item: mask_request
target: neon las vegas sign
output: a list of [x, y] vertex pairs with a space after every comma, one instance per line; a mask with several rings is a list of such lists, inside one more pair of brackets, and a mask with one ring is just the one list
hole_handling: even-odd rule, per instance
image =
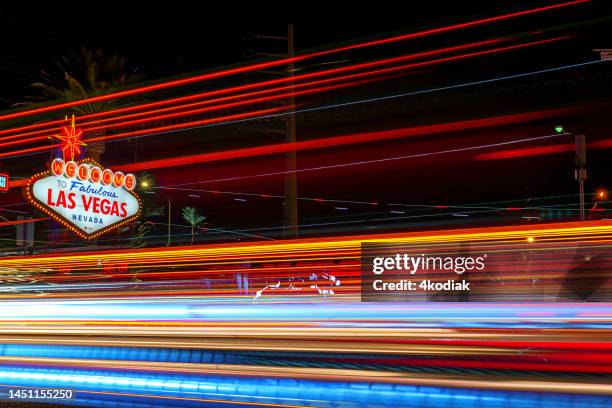
[[26, 191], [28, 200], [37, 208], [85, 239], [92, 239], [132, 221], [139, 216], [141, 207], [139, 198], [133, 191], [136, 186], [136, 177], [132, 174], [125, 174], [102, 168], [99, 164], [89, 159], [81, 161], [66, 161], [58, 158], [53, 160], [48, 171], [37, 174], [30, 179]]

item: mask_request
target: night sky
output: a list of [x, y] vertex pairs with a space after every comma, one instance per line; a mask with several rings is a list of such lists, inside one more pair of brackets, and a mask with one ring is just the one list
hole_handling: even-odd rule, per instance
[[[228, 64], [241, 63], [257, 58], [255, 51], [282, 53], [283, 45], [273, 41], [254, 40], [254, 34], [271, 35], [285, 35], [287, 24], [275, 22], [262, 22], [257, 18], [238, 21], [224, 14], [219, 15], [191, 4], [187, 7], [167, 8], [160, 10], [154, 8], [127, 8], [93, 11], [72, 7], [44, 7], [33, 14], [29, 8], [4, 8], [0, 14], [0, 109], [6, 108], [32, 94], [29, 84], [40, 79], [40, 70], [54, 70], [56, 61], [82, 46], [92, 49], [101, 48], [108, 54], [115, 53], [126, 58], [131, 69], [152, 80], [218, 67]], [[431, 1], [420, 2], [418, 6], [405, 10], [398, 6], [396, 10], [385, 8], [384, 17], [374, 15], [371, 19], [346, 17], [334, 18], [319, 15], [295, 24], [295, 38], [297, 52], [316, 47], [328, 46], [333, 43], [371, 37], [376, 38], [390, 34], [444, 25], [554, 3], [549, 1], [524, 1], [514, 5], [509, 3], [472, 1], [465, 2]], [[570, 18], [603, 17], [610, 14], [612, 7], [608, 2], [595, 2], [577, 9], [555, 12]], [[605, 40], [592, 47], [606, 47]], [[523, 23], [514, 22], [515, 28]]]

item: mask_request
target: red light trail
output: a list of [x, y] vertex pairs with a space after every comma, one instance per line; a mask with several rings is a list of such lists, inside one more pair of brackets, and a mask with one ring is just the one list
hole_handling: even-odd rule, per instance
[[[83, 115], [78, 118], [79, 120], [96, 118], [111, 115], [167, 105], [201, 99], [205, 97], [223, 95], [225, 94], [289, 82], [290, 78], [281, 78], [236, 86], [153, 102], [109, 110], [92, 114]], [[291, 78], [294, 82], [306, 79], [334, 74], [392, 63], [410, 59], [458, 50], [476, 47], [501, 41], [501, 39], [494, 39], [435, 50], [412, 54], [343, 67], [296, 75]], [[136, 114], [116, 117], [88, 122], [79, 122], [79, 125], [86, 125], [90, 123], [100, 123], [107, 120], [116, 120], [160, 112], [164, 112], [168, 110], [219, 102], [224, 102], [245, 97], [261, 95], [277, 91], [287, 91], [292, 89], [362, 76], [369, 75], [371, 73], [361, 73], [361, 74], [331, 78], [294, 85], [286, 85], [275, 88], [254, 92], [232, 95], [227, 97], [201, 101], [190, 104], [173, 106], [173, 107], [143, 112]], [[1, 138], [0, 141], [12, 140], [23, 136], [40, 135], [51, 135], [51, 132], [55, 132], [54, 126], [65, 123], [64, 119], [7, 129], [0, 131], [0, 135], [15, 132], [52, 126], [54, 127], [40, 131], [22, 133]], [[379, 71], [370, 71], [375, 74]], [[5, 146], [10, 144], [4, 142]]]
[[[215, 96], [273, 85], [297, 81], [368, 68], [429, 56], [488, 45], [500, 42], [505, 39], [493, 39], [433, 50], [421, 52], [390, 58], [309, 73], [295, 75], [290, 78], [281, 78], [219, 89], [191, 95], [126, 107], [80, 116], [79, 120], [96, 118], [110, 115], [166, 105], [170, 105], [179, 102], [185, 102], [211, 96]], [[255, 92], [232, 95], [228, 97], [202, 101], [192, 104], [180, 105], [162, 109], [89, 122], [97, 124], [109, 120], [116, 120], [166, 111], [170, 109], [175, 109], [219, 102], [224, 102], [250, 96], [256, 96], [277, 91], [282, 91], [286, 92], [293, 89], [374, 74], [380, 71], [370, 71], [370, 73], [363, 73], [354, 75], [337, 77], [295, 85], [286, 85], [279, 87]], [[61, 120], [47, 122], [2, 130], [0, 130], [0, 135], [24, 130], [57, 125], [65, 122]], [[38, 131], [2, 137], [0, 141], [6, 141], [25, 136], [40, 134], [46, 135], [51, 133], [42, 133]], [[87, 125], [88, 122], [79, 122], [79, 125]], [[45, 131], [56, 131], [52, 128]]]
[[487, 18], [411, 33], [373, 41], [364, 42], [329, 50], [305, 54], [294, 57], [260, 63], [203, 74], [191, 77], [112, 93], [38, 108], [8, 114], [0, 115], [0, 121], [54, 111], [79, 105], [113, 99], [171, 88], [222, 77], [285, 65], [291, 62], [295, 62], [339, 52], [401, 41], [433, 35], [500, 21], [575, 5], [589, 2], [591, 0], [576, 0], [566, 2]]
[[[145, 135], [149, 133], [169, 131], [178, 129], [182, 129], [193, 126], [198, 126], [226, 121], [227, 120], [234, 120], [260, 116], [292, 108], [288, 106], [272, 108], [230, 115], [214, 118], [200, 120], [182, 124], [169, 125], [155, 128], [139, 130], [110, 136], [87, 139], [86, 142], [114, 139], [124, 137], [130, 137], [134, 136]], [[61, 145], [53, 145], [51, 146], [42, 146], [14, 151], [0, 154], [0, 157], [9, 157], [16, 154], [24, 154], [38, 152], [55, 148]]]
[[[440, 59], [420, 62], [388, 68], [380, 70], [346, 76], [340, 79], [346, 79], [377, 74], [387, 74], [395, 71], [426, 66], [436, 64], [500, 52], [508, 51], [531, 46], [545, 44], [565, 39], [570, 37], [558, 37], [554, 38], [498, 48], [453, 56]], [[125, 125], [145, 123], [153, 119], [155, 120], [195, 113], [198, 113], [202, 110], [191, 110], [193, 111], [181, 112], [169, 115], [163, 115], [152, 118], [148, 118], [120, 123], [108, 126], [100, 126], [87, 129], [89, 130], [96, 130]], [[286, 93], [264, 98], [259, 98], [222, 105], [215, 109], [222, 109], [252, 103], [257, 103], [286, 97]], [[296, 96], [310, 93], [319, 92], [335, 88], [320, 88], [316, 90], [293, 92], [292, 94]], [[116, 138], [116, 134], [111, 136], [102, 136], [102, 138]], [[103, 140], [98, 137], [93, 139], [88, 139], [88, 141]], [[203, 108], [210, 111], [213, 108]], [[407, 57], [400, 57], [401, 61]], [[413, 56], [409, 56], [411, 60]]]
[[[321, 87], [288, 93], [285, 87], [281, 88], [285, 91], [269, 96], [250, 99], [229, 103], [221, 104], [198, 109], [194, 109], [139, 119], [135, 119], [113, 124], [94, 126], [83, 128], [84, 131], [106, 130], [121, 127], [146, 123], [185, 116], [201, 114], [221, 110], [229, 109], [252, 104], [268, 102], [285, 98], [290, 94], [294, 96], [301, 96], [325, 92], [360, 85], [374, 81], [377, 79], [370, 79]], [[158, 110], [154, 112], [145, 112], [119, 117], [108, 118], [103, 120], [95, 121], [95, 123], [100, 123], [147, 115], [185, 108], [189, 105], [173, 107]], [[43, 135], [25, 139], [8, 142], [0, 143], [0, 148], [10, 146], [45, 140], [49, 137], [45, 133]], [[188, 104], [192, 106], [205, 105], [210, 103], [209, 101]], [[336, 82], [336, 78], [317, 82]], [[307, 86], [311, 86], [314, 83], [308, 83]], [[260, 93], [270, 93], [265, 90]], [[371, 75], [369, 73], [360, 76]], [[235, 96], [230, 99], [237, 99]]]
[[[197, 106], [229, 101], [252, 96], [264, 95], [278, 91], [287, 93], [288, 91], [300, 88], [333, 82], [398, 71], [416, 67], [410, 64], [382, 70], [377, 70], [354, 74], [341, 76], [289, 86], [288, 84], [279, 87], [247, 93], [239, 94], [160, 109], [87, 122], [79, 122], [80, 127], [90, 123], [98, 124], [109, 121], [116, 121], [129, 118], [148, 115]], [[293, 82], [324, 76], [362, 69], [430, 56], [497, 43], [504, 39], [493, 39], [450, 47], [400, 56], [364, 63], [310, 73], [296, 75], [291, 78]], [[81, 116], [79, 120], [95, 118], [125, 112], [172, 104], [178, 102], [185, 102], [210, 96], [216, 96], [244, 90], [255, 89], [270, 85], [288, 83], [290, 79], [286, 77], [277, 79], [214, 90], [187, 96], [122, 108]], [[46, 130], [22, 133], [3, 137], [0, 141], [4, 141], [0, 146], [16, 145], [33, 141], [43, 140], [56, 130], [52, 128]], [[13, 133], [13, 132], [63, 123], [63, 121], [52, 121], [44, 123], [3, 130], [0, 134]], [[40, 135], [38, 137], [9, 142], [7, 141], [30, 135]], [[157, 116], [148, 120], [158, 120]], [[99, 126], [93, 129], [103, 128]]]
[[381, 131], [322, 138], [292, 143], [284, 143], [225, 151], [200, 154], [134, 163], [129, 163], [114, 166], [125, 171], [135, 171], [150, 169], [170, 167], [223, 160], [252, 157], [274, 154], [285, 153], [289, 151], [299, 151], [317, 149], [371, 142], [388, 140], [407, 137], [421, 136], [430, 134], [447, 132], [517, 123], [559, 116], [574, 112], [574, 108], [560, 108], [540, 111], [461, 121]]
[[[117, 165], [115, 167], [124, 171], [138, 171], [148, 169], [154, 169], [241, 158], [253, 157], [297, 151], [317, 149], [354, 144], [388, 140], [406, 137], [421, 136], [431, 134], [510, 124], [554, 117], [575, 113], [575, 108], [560, 108], [547, 110], [453, 122], [373, 132], [321, 138], [289, 144], [284, 143], [225, 151], [199, 154]], [[27, 179], [19, 180], [11, 179], [10, 188], [25, 186]]]
[[[495, 53], [514, 50], [526, 47], [545, 44], [565, 39], [570, 37], [564, 36], [549, 39], [502, 47], [469, 53], [433, 60], [424, 61], [396, 67], [380, 70], [376, 73], [388, 73], [400, 69], [414, 68], [431, 65], [439, 63], [448, 62]], [[163, 131], [165, 130], [186, 128], [204, 124], [200, 121], [184, 123], [186, 124], [159, 127], [110, 135], [96, 137], [87, 139], [86, 142], [106, 140], [110, 140]], [[32, 148], [0, 153], [0, 157], [8, 157], [21, 154], [39, 152], [56, 146], [41, 146]], [[147, 118], [129, 122], [128, 124], [142, 123], [154, 120], [154, 118]], [[227, 117], [208, 120], [222, 122], [231, 116]], [[104, 127], [103, 128], [121, 126], [121, 123]], [[176, 113], [166, 117], [172, 117], [183, 114]], [[8, 142], [9, 145], [22, 142]], [[243, 104], [248, 102], [237, 102]], [[42, 139], [42, 137], [32, 139]], [[242, 114], [253, 116], [249, 114]]]
[[389, 156], [380, 158], [365, 160], [336, 163], [312, 167], [306, 167], [293, 170], [278, 171], [237, 176], [177, 184], [172, 187], [200, 184], [241, 180], [245, 179], [265, 177], [284, 175], [292, 173], [301, 173], [335, 169], [366, 165], [377, 164], [394, 161], [421, 158], [430, 157], [440, 155], [472, 151], [476, 150], [493, 148], [515, 144], [537, 141], [568, 135], [555, 133], [550, 135], [519, 139], [482, 145], [475, 145], [442, 150], [425, 152], [398, 156]]
[[554, 144], [556, 145], [532, 147], [517, 149], [506, 150], [495, 152], [485, 153], [479, 154], [474, 157], [477, 160], [489, 160], [510, 159], [514, 158], [536, 156], [561, 153], [572, 151], [574, 150], [574, 146], [570, 144]]
[[[511, 149], [479, 154], [474, 156], [474, 160], [489, 160], [512, 159], [524, 157], [537, 156], [564, 153], [574, 151], [574, 145], [565, 143], [563, 144], [556, 144], [552, 145], [531, 147], [518, 149]], [[594, 141], [587, 144], [588, 148], [595, 149], [603, 149], [612, 148], [612, 139], [604, 139], [602, 140]]]

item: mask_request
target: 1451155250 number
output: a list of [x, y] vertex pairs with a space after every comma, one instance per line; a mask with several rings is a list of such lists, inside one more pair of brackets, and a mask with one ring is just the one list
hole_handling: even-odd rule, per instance
[[26, 399], [30, 400], [39, 399], [73, 399], [73, 391], [66, 389], [56, 389], [20, 388], [18, 389], [8, 389], [8, 395], [9, 399]]

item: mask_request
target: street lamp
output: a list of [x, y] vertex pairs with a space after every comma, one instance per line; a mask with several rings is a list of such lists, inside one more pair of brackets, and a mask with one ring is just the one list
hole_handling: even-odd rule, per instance
[[607, 199], [608, 195], [607, 191], [602, 189], [596, 192], [596, 199], [600, 201], [603, 201]]

